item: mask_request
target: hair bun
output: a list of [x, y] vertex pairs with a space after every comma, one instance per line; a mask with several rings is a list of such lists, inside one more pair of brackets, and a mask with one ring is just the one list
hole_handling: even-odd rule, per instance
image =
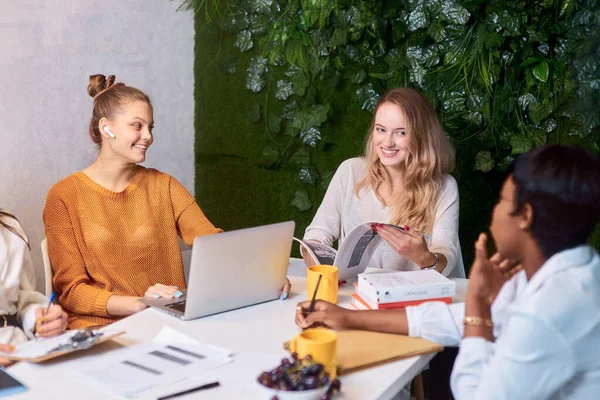
[[94, 97], [99, 94], [99, 93], [108, 89], [114, 84], [116, 78], [115, 75], [109, 75], [108, 78], [101, 74], [97, 74], [95, 75], [91, 75], [89, 79], [89, 84], [87, 88], [88, 94], [92, 97]]

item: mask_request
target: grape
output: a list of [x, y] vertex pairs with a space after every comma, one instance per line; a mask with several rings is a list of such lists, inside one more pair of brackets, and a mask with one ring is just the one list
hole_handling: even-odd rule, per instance
[[329, 373], [325, 371], [324, 365], [315, 362], [309, 354], [302, 359], [299, 359], [297, 354], [293, 353], [290, 358], [283, 358], [278, 366], [271, 370], [262, 372], [256, 380], [262, 385], [274, 389], [285, 391], [300, 391], [309, 390], [317, 388], [327, 388], [327, 392], [323, 394], [322, 399], [331, 399], [332, 395], [339, 392], [341, 387], [341, 382], [337, 379], [331, 381]]

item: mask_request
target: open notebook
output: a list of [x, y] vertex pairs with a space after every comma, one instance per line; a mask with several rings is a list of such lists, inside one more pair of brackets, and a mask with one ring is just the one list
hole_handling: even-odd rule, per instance
[[392, 334], [379, 333], [364, 331], [351, 330], [337, 332], [338, 338], [337, 344], [338, 362], [338, 375], [344, 375], [367, 368], [398, 360], [415, 356], [439, 352], [443, 350], [442, 346], [424, 339]]

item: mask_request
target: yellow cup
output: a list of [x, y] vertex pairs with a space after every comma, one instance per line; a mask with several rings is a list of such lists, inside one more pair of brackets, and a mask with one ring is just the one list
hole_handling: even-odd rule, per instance
[[308, 267], [307, 274], [307, 292], [308, 300], [312, 300], [313, 295], [320, 275], [322, 276], [316, 295], [316, 299], [324, 300], [334, 304], [337, 304], [338, 292], [338, 267], [327, 265], [316, 265], [314, 266]]
[[331, 330], [320, 328], [313, 329], [308, 329], [299, 334], [292, 339], [289, 344], [289, 348], [291, 352], [296, 352], [299, 358], [303, 358], [307, 355], [310, 355], [314, 361], [324, 365], [327, 371], [334, 375], [337, 363], [337, 334]]

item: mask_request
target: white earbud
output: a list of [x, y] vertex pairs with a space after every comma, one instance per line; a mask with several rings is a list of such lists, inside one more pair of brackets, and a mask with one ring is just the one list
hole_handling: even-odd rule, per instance
[[116, 137], [110, 130], [106, 125], [103, 129], [111, 138], [115, 139]]

